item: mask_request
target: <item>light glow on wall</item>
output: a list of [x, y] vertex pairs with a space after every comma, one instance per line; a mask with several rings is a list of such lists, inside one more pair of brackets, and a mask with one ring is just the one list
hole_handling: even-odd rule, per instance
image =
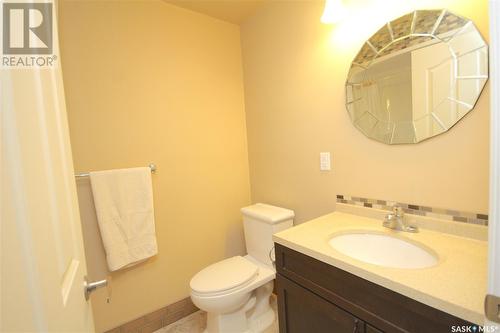
[[415, 7], [411, 0], [354, 0], [343, 3], [344, 11], [349, 12], [345, 19], [335, 25], [332, 38], [336, 41], [335, 45], [352, 46], [356, 45], [355, 48], [359, 48], [367, 38], [368, 38], [387, 22], [415, 9]]
[[346, 11], [344, 6], [341, 0], [326, 0], [324, 10], [321, 18], [321, 22], [327, 24], [337, 23], [343, 19], [346, 15]]
[[403, 15], [418, 9], [441, 9], [445, 8], [460, 13], [473, 13], [477, 4], [473, 1], [439, 0], [326, 0], [325, 5], [325, 9], [321, 21], [330, 10], [328, 7], [330, 2], [340, 4], [343, 17], [331, 28], [331, 41], [334, 47], [339, 48], [340, 45], [343, 49], [355, 48], [357, 52], [366, 39], [367, 39], [386, 23]]

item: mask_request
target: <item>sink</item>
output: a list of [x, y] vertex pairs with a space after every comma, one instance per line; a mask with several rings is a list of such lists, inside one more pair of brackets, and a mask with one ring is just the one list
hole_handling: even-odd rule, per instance
[[358, 232], [343, 233], [333, 236], [329, 241], [329, 245], [335, 250], [353, 258], [364, 262], [381, 266], [393, 268], [414, 269], [430, 267], [436, 265], [438, 261], [437, 255], [431, 250], [412, 242], [385, 234], [380, 233]]

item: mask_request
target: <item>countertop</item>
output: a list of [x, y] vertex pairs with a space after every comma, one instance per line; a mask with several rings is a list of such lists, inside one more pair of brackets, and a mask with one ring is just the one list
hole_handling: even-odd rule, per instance
[[[423, 229], [416, 233], [412, 233], [396, 231], [383, 227], [380, 220], [338, 212], [334, 212], [275, 234], [273, 238], [275, 242], [353, 274], [430, 306], [479, 325], [484, 325], [483, 303], [487, 288], [487, 242], [479, 240]], [[433, 250], [439, 257], [439, 263], [432, 267], [420, 269], [408, 269], [388, 268], [362, 262], [338, 252], [329, 246], [328, 241], [336, 233], [349, 230], [358, 231], [363, 230], [380, 232], [419, 243]]]

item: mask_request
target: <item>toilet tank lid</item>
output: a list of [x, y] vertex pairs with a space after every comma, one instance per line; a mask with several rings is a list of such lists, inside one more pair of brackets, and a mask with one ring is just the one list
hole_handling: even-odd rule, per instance
[[291, 219], [295, 217], [294, 211], [287, 209], [262, 203], [258, 203], [253, 205], [241, 208], [241, 211], [244, 216], [247, 216], [272, 224]]

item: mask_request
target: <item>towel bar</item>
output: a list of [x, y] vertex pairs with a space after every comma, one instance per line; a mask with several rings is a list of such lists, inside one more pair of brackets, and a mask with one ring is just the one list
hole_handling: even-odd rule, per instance
[[[85, 173], [81, 173], [75, 174], [75, 176], [76, 178], [87, 177], [89, 176], [89, 172], [83, 172]], [[151, 169], [151, 173], [155, 173], [156, 169], [156, 165], [152, 163], [147, 166]]]

